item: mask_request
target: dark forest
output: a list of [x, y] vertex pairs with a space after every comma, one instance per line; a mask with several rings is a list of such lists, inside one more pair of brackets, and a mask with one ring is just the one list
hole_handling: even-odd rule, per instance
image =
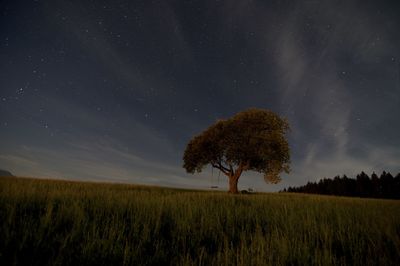
[[324, 178], [317, 182], [308, 182], [306, 185], [298, 187], [289, 187], [281, 192], [292, 192], [305, 193], [329, 195], [346, 196], [354, 197], [373, 198], [400, 199], [400, 172], [394, 177], [388, 172], [383, 171], [379, 178], [377, 174], [373, 173], [369, 176], [363, 171], [354, 178], [350, 178], [345, 175], [341, 177], [337, 176], [332, 179]]

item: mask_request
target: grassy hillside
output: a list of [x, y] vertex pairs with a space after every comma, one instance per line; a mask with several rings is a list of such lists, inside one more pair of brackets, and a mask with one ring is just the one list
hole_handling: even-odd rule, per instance
[[85, 183], [14, 178], [0, 178], [0, 265], [20, 264], [49, 265], [64, 264], [87, 265], [191, 265], [289, 265], [330, 265], [334, 264], [361, 265], [400, 265], [400, 201], [347, 198], [293, 194], [260, 194], [232, 196], [222, 192], [203, 192], [125, 185]]

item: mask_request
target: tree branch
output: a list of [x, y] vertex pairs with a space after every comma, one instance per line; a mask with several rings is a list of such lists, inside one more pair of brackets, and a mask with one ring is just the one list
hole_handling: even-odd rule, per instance
[[229, 176], [230, 172], [229, 174], [229, 170], [222, 166], [220, 162], [218, 165], [213, 163], [211, 163], [212, 167], [216, 168], [223, 172], [224, 174]]
[[[225, 171], [229, 173], [233, 173], [231, 168], [230, 170], [228, 167], [229, 165], [225, 160], [221, 158], [221, 160], [220, 158], [218, 162], [217, 162], [219, 167], [221, 167]], [[226, 166], [227, 164], [228, 166]]]
[[224, 170], [229, 172], [229, 169], [227, 167], [223, 166], [221, 162], [219, 162], [219, 166], [224, 169]]
[[[235, 171], [231, 173], [234, 173], [235, 177], [235, 179], [239, 179], [242, 173], [247, 170], [250, 166], [250, 162], [248, 161], [244, 164], [243, 162], [239, 163], [239, 164]], [[232, 166], [230, 166], [231, 168], [232, 170]]]
[[246, 164], [242, 165], [242, 170], [245, 171], [249, 169], [250, 165], [250, 161], [247, 161]]

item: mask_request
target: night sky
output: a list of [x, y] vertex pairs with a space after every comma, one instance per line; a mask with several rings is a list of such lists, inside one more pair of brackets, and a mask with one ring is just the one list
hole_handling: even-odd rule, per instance
[[[244, 1], [111, 1], [9, 0], [0, 2], [0, 168], [19, 176], [26, 176], [148, 184], [179, 187], [206, 188], [218, 184], [218, 172], [207, 169], [202, 174], [188, 175], [182, 167], [182, 155], [188, 141], [218, 119], [227, 118], [250, 107], [270, 109], [289, 120], [291, 131], [288, 136], [291, 149], [291, 173], [282, 176], [283, 180], [278, 186], [265, 184], [261, 174], [245, 173], [239, 181], [239, 189], [253, 187], [260, 191], [272, 191], [340, 174], [351, 176], [360, 172], [400, 172], [400, 1], [371, 1]], [[219, 186], [227, 188], [227, 178], [221, 174]]]

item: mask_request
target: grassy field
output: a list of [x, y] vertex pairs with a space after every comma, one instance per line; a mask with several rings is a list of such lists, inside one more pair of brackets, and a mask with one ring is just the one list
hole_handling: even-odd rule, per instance
[[86, 183], [15, 178], [0, 178], [0, 265], [157, 265], [351, 265], [400, 265], [400, 201], [349, 198], [278, 193], [229, 196], [226, 192], [204, 192], [129, 185]]

